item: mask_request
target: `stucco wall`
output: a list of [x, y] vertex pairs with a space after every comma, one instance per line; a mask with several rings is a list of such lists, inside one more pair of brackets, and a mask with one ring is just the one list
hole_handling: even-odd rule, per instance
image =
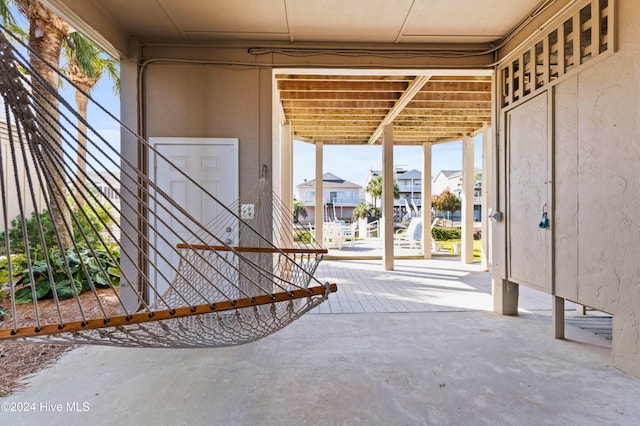
[[[554, 273], [548, 277], [554, 285], [550, 292], [564, 298], [611, 313], [614, 317], [613, 344], [613, 365], [640, 377], [640, 263], [637, 258], [640, 245], [640, 197], [637, 192], [640, 181], [640, 42], [640, 3], [635, 0], [617, 0], [617, 48], [614, 54], [599, 58], [555, 82], [547, 88], [551, 96], [550, 108], [553, 119], [548, 142], [553, 152], [553, 211], [550, 217], [553, 235]], [[508, 253], [510, 244], [516, 244], [503, 235], [502, 224], [496, 224], [498, 238], [505, 238]], [[503, 268], [494, 271], [494, 278], [505, 279]], [[503, 132], [500, 153], [509, 144]], [[502, 189], [505, 184], [505, 172], [500, 174]], [[514, 108], [522, 108], [527, 102]]]
[[174, 63], [149, 64], [144, 75], [145, 95], [146, 136], [185, 137], [231, 137], [240, 139], [240, 191], [245, 192], [257, 184], [261, 166], [265, 164], [271, 168], [271, 70], [249, 69], [238, 69], [209, 65]]
[[[578, 245], [578, 273], [577, 292], [578, 300], [614, 314], [614, 362], [629, 367], [640, 376], [640, 263], [637, 258], [640, 241], [640, 197], [637, 192], [640, 181], [640, 60], [640, 3], [634, 0], [618, 0], [618, 50], [615, 55], [581, 72], [577, 75], [577, 120], [578, 224], [576, 237]], [[558, 202], [563, 199], [563, 194], [556, 194]]]

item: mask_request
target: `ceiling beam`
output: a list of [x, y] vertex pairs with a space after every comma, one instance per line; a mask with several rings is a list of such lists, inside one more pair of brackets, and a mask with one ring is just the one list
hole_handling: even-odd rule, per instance
[[392, 123], [396, 116], [400, 114], [404, 108], [422, 88], [428, 81], [430, 77], [421, 75], [416, 77], [409, 85], [406, 90], [391, 109], [368, 140], [368, 144], [373, 144], [381, 136], [384, 126]]
[[318, 101], [320, 102], [338, 100], [351, 100], [394, 101], [398, 99], [399, 95], [402, 91], [397, 92], [387, 91], [389, 92], [369, 91], [299, 91], [297, 92], [292, 91], [288, 92], [281, 92], [281, 99], [284, 101]]
[[296, 91], [348, 92], [360, 91], [371, 92], [403, 92], [408, 86], [408, 82], [362, 81], [320, 81], [280, 80], [278, 83], [278, 88], [281, 92]]
[[339, 100], [313, 101], [305, 101], [283, 100], [283, 106], [285, 110], [289, 108], [300, 108], [312, 110], [335, 109], [377, 109], [379, 108], [388, 110], [392, 108], [395, 102], [389, 101], [370, 100], [372, 101], [362, 100], [353, 101]]

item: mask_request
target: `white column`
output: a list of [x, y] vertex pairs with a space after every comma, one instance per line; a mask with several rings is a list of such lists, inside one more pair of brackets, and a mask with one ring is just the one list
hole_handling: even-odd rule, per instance
[[324, 216], [323, 193], [323, 142], [316, 142], [315, 145], [315, 216], [315, 225], [316, 233], [315, 237], [317, 242], [322, 245], [323, 243], [323, 230]]
[[[293, 211], [293, 138], [291, 124], [283, 124], [281, 128], [280, 136], [281, 138], [280, 165], [280, 175], [281, 199], [286, 211]], [[281, 232], [282, 238], [282, 244], [287, 244], [288, 241], [292, 241], [293, 225], [293, 215], [284, 219], [282, 224], [283, 228]]]
[[474, 142], [472, 137], [467, 136], [463, 139], [462, 184], [462, 236], [461, 259], [463, 263], [469, 264], [473, 263], [473, 211], [474, 173]]
[[423, 253], [425, 259], [430, 259], [432, 254], [431, 249], [432, 245], [431, 222], [431, 211], [432, 181], [431, 177], [432, 173], [432, 143], [426, 142], [423, 145], [423, 169], [421, 186], [422, 190], [422, 199], [421, 203], [422, 209], [423, 235], [422, 241]]
[[393, 188], [394, 183], [393, 166], [393, 124], [389, 124], [383, 127], [382, 140], [383, 155], [382, 156], [383, 168], [382, 172], [383, 180], [382, 203], [382, 219], [383, 223], [382, 230], [383, 252], [382, 256], [383, 266], [385, 270], [394, 270], [394, 249], [393, 242], [394, 226], [393, 197], [394, 193]]
[[292, 206], [293, 202], [293, 190], [292, 179], [293, 169], [292, 150], [293, 152], [292, 130], [290, 124], [281, 125], [281, 149], [280, 153], [281, 157], [280, 162], [281, 198], [284, 206], [291, 211], [293, 210]]
[[490, 263], [490, 241], [489, 210], [491, 205], [492, 169], [492, 158], [493, 152], [491, 136], [491, 125], [485, 125], [482, 132], [482, 186], [481, 239], [482, 248], [481, 257], [481, 263], [483, 270], [488, 271]]

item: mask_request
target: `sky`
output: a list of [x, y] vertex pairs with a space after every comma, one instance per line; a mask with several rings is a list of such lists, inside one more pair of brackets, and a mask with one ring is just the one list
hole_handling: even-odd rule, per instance
[[[323, 173], [329, 172], [343, 179], [360, 185], [365, 186], [367, 174], [370, 169], [381, 170], [382, 166], [382, 149], [381, 145], [373, 146], [358, 146], [324, 145], [323, 150]], [[436, 176], [440, 170], [462, 170], [462, 141], [432, 145], [432, 177]], [[315, 179], [315, 145], [300, 141], [294, 141], [294, 186], [303, 183], [305, 179], [310, 180]], [[404, 168], [408, 170], [415, 169], [422, 172], [422, 146], [394, 146], [394, 166]], [[482, 138], [480, 134], [474, 140], [474, 164], [476, 168], [482, 168]]]

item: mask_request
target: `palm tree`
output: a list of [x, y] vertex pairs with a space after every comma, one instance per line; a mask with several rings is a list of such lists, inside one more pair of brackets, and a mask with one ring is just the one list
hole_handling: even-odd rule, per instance
[[[46, 97], [42, 102], [48, 110], [48, 131], [54, 139], [58, 139], [55, 155], [62, 159], [62, 142], [60, 138], [60, 122], [56, 95], [59, 84], [59, 76], [56, 70], [60, 63], [61, 53], [64, 48], [68, 58], [67, 73], [72, 81], [87, 94], [91, 90], [106, 69], [119, 87], [119, 77], [113, 77], [117, 75], [117, 66], [115, 61], [103, 58], [102, 52], [87, 39], [78, 34], [71, 26], [37, 0], [0, 0], [0, 18], [13, 31], [19, 30], [9, 8], [10, 3], [16, 5], [20, 13], [26, 17], [29, 23], [29, 31], [30, 63], [34, 72], [40, 76], [43, 81], [36, 79], [32, 80], [34, 90]], [[62, 173], [54, 173], [51, 198], [51, 216], [57, 229], [66, 229], [64, 224], [71, 224], [68, 209], [62, 208], [66, 203], [65, 182]], [[79, 137], [78, 158], [79, 170], [86, 171], [85, 155], [86, 147], [86, 128], [81, 120], [79, 120]], [[79, 113], [86, 122], [87, 98], [83, 94], [76, 92], [76, 101]], [[60, 232], [62, 247], [71, 247], [73, 243], [70, 233]]]
[[[49, 118], [41, 121], [47, 124], [43, 128], [57, 144], [53, 147], [55, 151], [53, 155], [62, 158], [63, 154], [59, 120], [58, 101], [56, 96], [59, 79], [56, 69], [59, 63], [63, 42], [73, 30], [70, 25], [61, 19], [37, 0], [0, 0], [3, 22], [15, 22], [11, 14], [8, 4], [12, 3], [16, 5], [20, 13], [26, 17], [29, 23], [29, 33], [30, 63], [34, 72], [42, 78], [32, 80], [33, 90], [44, 98], [41, 102]], [[56, 168], [52, 168], [53, 181], [51, 188], [51, 201], [50, 211], [54, 225], [58, 230], [71, 229], [70, 222], [70, 216], [67, 209], [63, 208], [66, 202], [65, 183], [63, 172], [55, 173]], [[70, 232], [59, 232], [62, 247], [71, 247], [73, 243]]]
[[[366, 192], [369, 193], [374, 200], [374, 208], [377, 208], [377, 201], [382, 195], [383, 185], [382, 176], [377, 176], [371, 179], [367, 185]], [[394, 181], [393, 189], [394, 193], [393, 195], [394, 199], [398, 199], [400, 197], [397, 182]]]
[[306, 218], [308, 214], [306, 209], [304, 206], [303, 202], [299, 200], [294, 200], [293, 205], [293, 215], [294, 223], [299, 223], [299, 216]]
[[[64, 71], [71, 82], [76, 86], [75, 99], [78, 113], [80, 117], [78, 121], [78, 137], [77, 160], [78, 170], [76, 174], [76, 179], [81, 192], [84, 187], [86, 172], [86, 154], [87, 144], [86, 133], [87, 129], [86, 125], [87, 119], [88, 95], [106, 71], [114, 83], [114, 91], [119, 92], [120, 82], [118, 68], [118, 62], [114, 59], [105, 55], [102, 50], [81, 34], [74, 32], [68, 38], [69, 43], [65, 46], [64, 53], [67, 62]], [[84, 204], [84, 196], [78, 197], [80, 206]]]
[[374, 210], [373, 206], [365, 200], [361, 200], [354, 209], [353, 214], [353, 220], [362, 218], [366, 219], [371, 215]]

